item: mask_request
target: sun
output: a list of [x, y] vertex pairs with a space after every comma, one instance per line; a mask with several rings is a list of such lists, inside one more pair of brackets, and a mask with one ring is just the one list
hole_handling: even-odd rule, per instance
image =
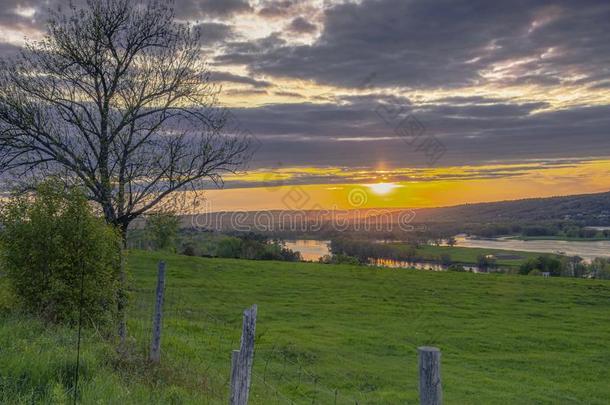
[[367, 184], [366, 186], [375, 194], [379, 195], [383, 195], [387, 194], [393, 190], [394, 189], [400, 187], [400, 186], [394, 183], [377, 183], [373, 184]]

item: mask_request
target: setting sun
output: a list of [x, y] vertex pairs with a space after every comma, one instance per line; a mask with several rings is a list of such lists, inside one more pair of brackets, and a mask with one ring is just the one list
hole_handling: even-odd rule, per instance
[[377, 183], [373, 184], [367, 184], [367, 188], [368, 186], [372, 192], [379, 195], [383, 195], [387, 194], [396, 188], [401, 187], [401, 186], [394, 183]]

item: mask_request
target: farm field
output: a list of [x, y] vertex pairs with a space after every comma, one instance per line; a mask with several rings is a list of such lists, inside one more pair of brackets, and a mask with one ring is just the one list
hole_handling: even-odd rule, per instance
[[[238, 348], [241, 329], [241, 311], [252, 304], [258, 304], [257, 338], [251, 404], [394, 404], [417, 404], [417, 346], [434, 345], [442, 349], [444, 395], [446, 404], [607, 404], [610, 398], [610, 326], [607, 321], [610, 310], [610, 282], [559, 278], [382, 269], [354, 266], [199, 258], [132, 250], [128, 258], [133, 288], [129, 319], [133, 350], [127, 360], [118, 361], [113, 345], [91, 326], [83, 331], [80, 395], [80, 403], [226, 404], [231, 350]], [[40, 322], [8, 310], [12, 302], [0, 277], [0, 403], [70, 403], [77, 331], [62, 327], [47, 327]], [[163, 258], [167, 264], [166, 298], [161, 365], [155, 367], [144, 361], [149, 345], [157, 262]]]
[[[493, 255], [498, 257], [497, 265], [504, 267], [518, 267], [528, 259], [537, 257], [545, 254], [542, 253], [506, 250], [483, 248], [477, 248], [454, 246], [455, 247], [445, 246], [423, 245], [416, 249], [416, 253], [426, 260], [437, 261], [441, 260], [441, 255], [445, 254], [450, 256], [451, 260], [458, 263], [467, 264], [476, 264], [479, 256]], [[393, 244], [394, 246], [408, 248], [403, 245], [397, 244]]]

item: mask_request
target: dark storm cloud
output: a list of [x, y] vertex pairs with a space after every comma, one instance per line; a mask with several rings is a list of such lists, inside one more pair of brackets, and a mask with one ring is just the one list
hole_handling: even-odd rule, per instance
[[317, 26], [311, 23], [302, 17], [297, 17], [291, 21], [287, 28], [292, 32], [301, 33], [311, 33], [317, 31]]
[[[60, 15], [68, 9], [69, 4], [68, 0], [4, 0], [0, 9], [0, 27], [24, 32], [24, 37], [34, 31], [44, 31], [50, 12], [59, 11]], [[176, 0], [174, 7], [177, 17], [181, 19], [196, 20], [208, 17], [229, 17], [234, 14], [253, 11], [247, 0]], [[207, 45], [212, 45], [232, 39], [234, 35], [232, 26], [218, 22], [204, 22], [195, 26], [202, 32], [202, 44]], [[17, 12], [19, 8], [23, 10], [34, 9], [33, 17], [25, 17]], [[72, 0], [77, 7], [85, 5], [85, 0]], [[5, 55], [5, 48], [0, 48], [0, 55]], [[0, 44], [2, 44], [2, 38], [0, 38]]]
[[[0, 11], [0, 25], [17, 29], [25, 29], [30, 28], [43, 29], [49, 15], [49, 11], [58, 11], [62, 12], [68, 9], [70, 2], [69, 0], [2, 0]], [[175, 11], [178, 18], [196, 20], [205, 17], [227, 17], [239, 13], [251, 12], [253, 10], [248, 0], [176, 0], [174, 6]], [[16, 12], [19, 8], [23, 10], [28, 9], [32, 9], [35, 11], [33, 17], [25, 17]], [[79, 7], [86, 4], [86, 0], [72, 0], [72, 3]]]
[[603, 1], [545, 1], [519, 0], [508, 2], [495, 2], [484, 0], [442, 0], [438, 1], [418, 0], [365, 0], [337, 5], [326, 11], [324, 29], [319, 39], [313, 45], [297, 45], [277, 44], [256, 54], [247, 54], [237, 48], [225, 56], [225, 60], [248, 64], [253, 71], [305, 79], [346, 86], [357, 86], [362, 79], [373, 72], [377, 74], [375, 86], [443, 87], [461, 86], [484, 82], [482, 73], [496, 63], [520, 61], [510, 67], [499, 80], [509, 84], [529, 83], [550, 84], [568, 80], [579, 75], [610, 77], [610, 31], [607, 26], [610, 19], [610, 3]]
[[[581, 157], [610, 155], [610, 106], [584, 106], [549, 112], [547, 103], [517, 101], [500, 97], [460, 96], [460, 86], [494, 83], [497, 87], [534, 84], [545, 86], [567, 83], [582, 87], [586, 103], [586, 89], [610, 89], [610, 2], [589, 0], [577, 1], [517, 0], [511, 1], [465, 0], [366, 0], [339, 4], [325, 10], [323, 19], [303, 11], [301, 2], [284, 0], [257, 2], [255, 11], [247, 0], [176, 0], [175, 9], [180, 19], [215, 19], [201, 24], [205, 43], [219, 53], [213, 61], [212, 80], [249, 85], [247, 89], [231, 90], [233, 96], [273, 94], [277, 96], [300, 97], [292, 88], [276, 88], [271, 81], [280, 76], [349, 87], [373, 89], [380, 87], [455, 88], [451, 96], [430, 102], [416, 102], [400, 96], [342, 96], [334, 92], [318, 95], [325, 104], [301, 103], [264, 105], [256, 108], [241, 108], [234, 111], [242, 126], [257, 136], [262, 144], [257, 153], [257, 164], [270, 166], [279, 160], [296, 165], [354, 165], [382, 162], [398, 167], [426, 165], [426, 158], [407, 144], [376, 112], [380, 105], [402, 110], [403, 115], [412, 114], [425, 126], [426, 132], [439, 138], [448, 150], [439, 165], [549, 157]], [[321, 36], [309, 45], [293, 45], [278, 31], [264, 38], [248, 39], [236, 35], [226, 19], [239, 13], [254, 13], [267, 18], [281, 18], [293, 32], [311, 32], [319, 27]], [[68, 1], [5, 0], [0, 11], [0, 26], [22, 31], [42, 29], [49, 7], [54, 8]], [[224, 72], [227, 64], [245, 65], [254, 73], [248, 77]], [[21, 16], [15, 12], [17, 5], [36, 8], [33, 18]], [[18, 47], [0, 43], [0, 55], [14, 54]], [[254, 79], [261, 73], [269, 81]]]
[[217, 65], [235, 64], [239, 65], [252, 63], [261, 55], [265, 53], [270, 49], [275, 49], [284, 46], [287, 42], [281, 37], [281, 33], [276, 32], [266, 37], [247, 41], [238, 41], [227, 44], [227, 45], [234, 53], [227, 55], [219, 55], [214, 59]]
[[227, 24], [211, 22], [196, 24], [195, 28], [201, 36], [201, 40], [203, 44], [210, 45], [223, 41], [230, 39], [234, 36], [233, 27]]
[[[548, 113], [533, 115], [535, 111], [548, 106], [544, 103], [512, 103], [508, 101], [487, 103], [464, 105], [433, 104], [421, 105], [413, 105], [408, 99], [394, 96], [352, 96], [338, 99], [336, 103], [321, 104], [305, 103], [267, 105], [260, 107], [233, 110], [242, 122], [247, 125], [249, 130], [263, 137], [275, 137], [300, 139], [340, 141], [344, 138], [356, 141], [360, 140], [374, 140], [378, 138], [399, 137], [394, 128], [384, 121], [382, 114], [383, 107], [402, 112], [402, 116], [412, 114], [440, 136], [472, 137], [473, 135], [493, 137], [496, 131], [508, 130], [525, 125], [542, 125], [546, 122], [533, 117], [543, 116]], [[580, 116], [581, 122], [592, 118], [601, 111], [594, 110], [591, 117]]]
[[[433, 104], [413, 107], [405, 98], [400, 105], [394, 99], [391, 108], [402, 108], [405, 116], [411, 114], [424, 124], [426, 136], [433, 135], [448, 148], [441, 164], [470, 164], [501, 160], [514, 160], [545, 157], [577, 157], [602, 156], [610, 154], [610, 110], [607, 106], [581, 107], [555, 111], [539, 111], [547, 106], [543, 103], [515, 103], [507, 101], [501, 103], [496, 99], [489, 103], [482, 99], [476, 104], [461, 105]], [[361, 97], [345, 104], [276, 104], [255, 108], [234, 110], [242, 125], [259, 138], [262, 146], [257, 153], [257, 165], [264, 166], [284, 158], [292, 164], [317, 165], [353, 165], [357, 162], [369, 162], [384, 161], [389, 167], [426, 166], [426, 157], [394, 130], [400, 119], [388, 124], [375, 111], [388, 100]]]

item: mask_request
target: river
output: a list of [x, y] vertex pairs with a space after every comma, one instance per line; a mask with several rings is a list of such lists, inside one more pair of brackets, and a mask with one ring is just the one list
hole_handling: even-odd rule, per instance
[[[596, 257], [610, 257], [610, 241], [569, 241], [547, 240], [521, 240], [505, 238], [491, 239], [481, 239], [471, 238], [464, 235], [456, 235], [457, 246], [461, 247], [482, 248], [548, 253], [561, 253], [571, 256], [577, 255], [588, 261]], [[317, 262], [323, 255], [330, 255], [330, 241], [326, 240], [286, 240], [286, 247], [301, 253], [303, 260]], [[429, 263], [401, 262], [389, 260], [382, 260], [377, 264], [387, 267], [412, 267], [424, 269], [441, 270], [445, 267], [439, 264]]]
[[550, 240], [521, 240], [505, 238], [491, 239], [479, 239], [466, 237], [464, 234], [456, 236], [457, 246], [461, 247], [484, 248], [506, 250], [549, 253], [561, 253], [570, 256], [580, 256], [588, 262], [596, 257], [610, 257], [610, 241], [606, 240], [602, 241], [572, 241]]
[[294, 251], [299, 251], [304, 261], [313, 261], [317, 262], [320, 258], [326, 255], [330, 255], [330, 241], [326, 240], [285, 240], [286, 247]]

